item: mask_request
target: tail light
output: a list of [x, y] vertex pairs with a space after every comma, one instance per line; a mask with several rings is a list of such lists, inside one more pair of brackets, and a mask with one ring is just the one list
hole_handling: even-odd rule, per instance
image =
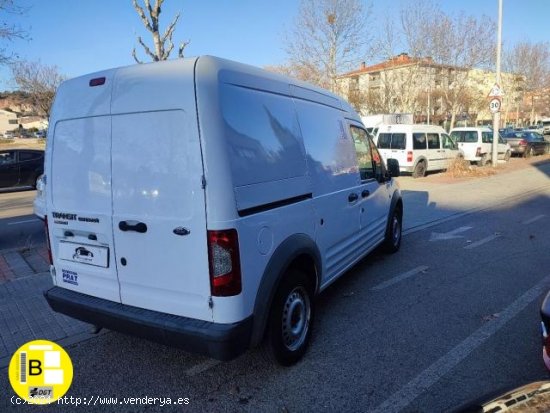
[[47, 247], [48, 255], [50, 265], [53, 265], [53, 260], [52, 256], [50, 240], [49, 241], [49, 236], [48, 219], [46, 215], [44, 220], [45, 226], [46, 243]]
[[238, 243], [238, 232], [234, 229], [218, 231], [207, 231], [211, 292], [213, 296], [232, 296], [240, 294], [242, 290], [239, 248]]
[[525, 146], [527, 145], [527, 141], [524, 139], [523, 139], [519, 141], [519, 145], [521, 146]]
[[476, 157], [480, 157], [481, 155], [481, 147], [477, 147], [476, 152]]
[[413, 160], [413, 153], [412, 151], [408, 151], [407, 154], [407, 162], [412, 162]]

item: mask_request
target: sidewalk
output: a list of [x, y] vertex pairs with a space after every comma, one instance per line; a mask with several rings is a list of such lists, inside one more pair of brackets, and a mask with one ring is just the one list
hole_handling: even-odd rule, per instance
[[37, 247], [30, 249], [0, 251], [0, 369], [8, 366], [11, 356], [19, 346], [33, 339], [46, 339], [56, 341], [77, 336], [84, 338], [91, 327], [86, 324], [53, 312], [49, 307], [43, 296], [43, 291], [51, 287], [52, 283], [50, 275], [46, 245]]
[[[49, 307], [43, 296], [43, 291], [52, 287], [46, 247], [42, 245], [31, 249], [0, 251], [0, 369], [5, 368], [8, 364], [12, 354], [21, 344], [34, 339], [46, 339], [56, 341], [66, 345], [93, 337], [89, 325], [53, 312]], [[411, 233], [442, 221], [482, 209], [492, 208], [542, 193], [550, 194], [550, 161], [545, 164], [495, 176], [455, 182], [445, 182], [437, 178], [413, 179], [409, 177], [398, 177], [404, 200], [404, 234]]]

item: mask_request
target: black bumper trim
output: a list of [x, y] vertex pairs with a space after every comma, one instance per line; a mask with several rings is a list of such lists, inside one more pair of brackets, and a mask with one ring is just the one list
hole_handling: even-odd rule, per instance
[[157, 342], [180, 348], [190, 352], [207, 356], [224, 361], [230, 360], [245, 352], [250, 344], [253, 317], [251, 316], [239, 322], [230, 324], [222, 324], [188, 318], [139, 308], [95, 297], [58, 287], [54, 287], [43, 293], [46, 299], [53, 310], [79, 320], [112, 330], [148, 339]]

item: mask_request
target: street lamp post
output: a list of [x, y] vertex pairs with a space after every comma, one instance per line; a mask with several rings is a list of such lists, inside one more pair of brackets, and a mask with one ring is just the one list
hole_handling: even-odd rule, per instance
[[[503, 0], [498, 0], [498, 18], [497, 41], [496, 71], [496, 84], [500, 85], [501, 79], [501, 56], [502, 34], [502, 16]], [[497, 168], [498, 158], [498, 142], [499, 138], [500, 116], [500, 111], [497, 111], [493, 117], [493, 134], [492, 157], [492, 166]]]

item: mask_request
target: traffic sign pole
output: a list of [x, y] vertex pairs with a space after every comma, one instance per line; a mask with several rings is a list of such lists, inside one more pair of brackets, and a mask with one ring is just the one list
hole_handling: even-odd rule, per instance
[[[497, 86], [501, 81], [501, 58], [502, 36], [502, 14], [503, 4], [502, 0], [499, 0], [498, 5], [498, 19], [497, 42], [496, 70], [496, 80]], [[493, 135], [492, 156], [492, 160], [491, 162], [493, 167], [497, 167], [498, 161], [498, 144], [500, 121], [500, 101], [499, 99], [498, 111], [495, 112], [493, 118]]]

